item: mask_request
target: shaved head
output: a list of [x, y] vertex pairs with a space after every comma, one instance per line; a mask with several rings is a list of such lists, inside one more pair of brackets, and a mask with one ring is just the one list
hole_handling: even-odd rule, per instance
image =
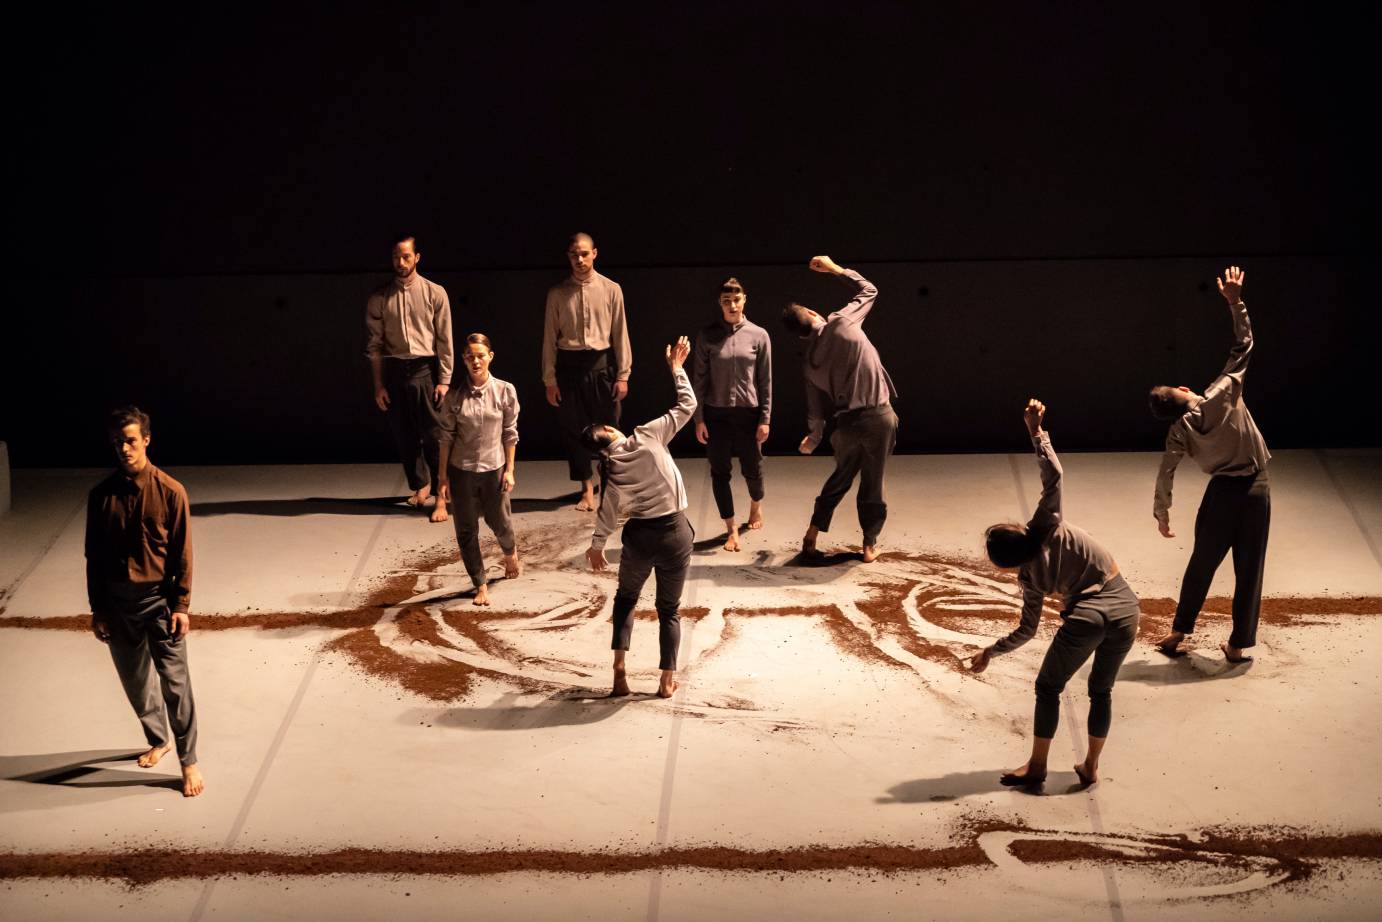
[[591, 249], [595, 249], [595, 243], [593, 239], [589, 234], [582, 232], [577, 232], [570, 237], [568, 241], [568, 248], [584, 244], [583, 245]]

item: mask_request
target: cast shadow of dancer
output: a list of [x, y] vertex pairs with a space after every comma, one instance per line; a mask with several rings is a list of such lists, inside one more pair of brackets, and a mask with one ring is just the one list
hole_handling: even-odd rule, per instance
[[[0, 755], [0, 780], [50, 786], [56, 788], [87, 790], [131, 788], [164, 788], [182, 793], [182, 777], [151, 773], [148, 769], [129, 770], [103, 767], [101, 763], [124, 761], [134, 762], [145, 750], [114, 749], [80, 751], [26, 755]], [[0, 813], [16, 809], [33, 809], [36, 805], [27, 796], [24, 803], [0, 806]], [[62, 801], [69, 802], [70, 794], [64, 794]]]
[[263, 500], [240, 500], [191, 503], [190, 510], [192, 516], [245, 515], [284, 517], [311, 515], [359, 515], [394, 514], [417, 515], [416, 508], [403, 505], [407, 496], [358, 498], [316, 497], [293, 499]]
[[1032, 796], [1063, 796], [1085, 792], [1087, 788], [1073, 771], [1049, 773], [1043, 785], [1028, 787], [1004, 787], [999, 780], [1005, 769], [990, 769], [953, 773], [935, 778], [918, 779], [899, 783], [888, 789], [887, 795], [875, 799], [876, 804], [945, 803], [966, 797], [1004, 791], [1014, 791]]
[[[535, 705], [519, 705], [513, 702], [515, 695], [507, 695], [490, 708], [453, 707], [433, 716], [432, 722], [437, 725], [477, 731], [535, 731], [564, 726], [583, 726], [598, 723], [613, 717], [626, 706], [642, 700], [662, 701], [654, 694], [640, 694], [612, 699], [605, 690], [590, 688], [572, 688], [552, 695]], [[417, 719], [414, 715], [405, 715], [402, 720], [409, 723]]]
[[1118, 674], [1118, 680], [1158, 685], [1175, 685], [1239, 677], [1246, 674], [1253, 664], [1252, 660], [1234, 664], [1227, 663], [1221, 658], [1213, 658], [1186, 651], [1181, 651], [1168, 661], [1153, 663], [1142, 661], [1123, 664]]
[[782, 567], [807, 567], [814, 568], [835, 566], [848, 562], [865, 562], [862, 552], [838, 552], [826, 553], [818, 552], [800, 552], [782, 563]]

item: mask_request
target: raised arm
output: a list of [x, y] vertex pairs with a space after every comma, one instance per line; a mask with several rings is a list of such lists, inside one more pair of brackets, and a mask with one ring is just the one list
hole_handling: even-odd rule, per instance
[[1161, 534], [1167, 538], [1175, 537], [1175, 533], [1170, 528], [1169, 513], [1172, 503], [1172, 491], [1174, 474], [1186, 451], [1183, 423], [1178, 421], [1172, 425], [1168, 431], [1166, 442], [1156, 481], [1153, 512]]
[[1241, 268], [1231, 265], [1217, 281], [1220, 292], [1228, 303], [1233, 324], [1234, 342], [1225, 365], [1219, 376], [1206, 389], [1201, 413], [1206, 426], [1212, 427], [1220, 422], [1230, 406], [1241, 396], [1246, 372], [1253, 346], [1253, 337], [1250, 320], [1241, 295], [1245, 274]]
[[1033, 442], [1042, 481], [1042, 492], [1029, 527], [1036, 529], [1047, 529], [1059, 523], [1062, 513], [1061, 486], [1063, 471], [1048, 434], [1041, 426], [1046, 408], [1039, 400], [1031, 398], [1024, 412], [1024, 419]]
[[698, 405], [695, 394], [684, 368], [684, 363], [690, 352], [690, 345], [687, 337], [681, 335], [675, 344], [666, 347], [666, 359], [672, 372], [677, 393], [677, 402], [665, 415], [641, 428], [666, 445], [675, 435], [691, 418]]
[[811, 259], [810, 266], [812, 270], [843, 277], [853, 281], [857, 287], [857, 291], [853, 299], [842, 308], [830, 315], [844, 317], [855, 323], [862, 323], [874, 305], [878, 292], [874, 285], [854, 270], [841, 267], [828, 256], [818, 256]]

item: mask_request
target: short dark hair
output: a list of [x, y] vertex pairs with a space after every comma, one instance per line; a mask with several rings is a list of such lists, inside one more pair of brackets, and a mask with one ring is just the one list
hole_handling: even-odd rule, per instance
[[580, 438], [581, 446], [592, 454], [600, 454], [614, 441], [614, 437], [610, 435], [604, 424], [592, 424], [583, 431]]
[[411, 242], [414, 253], [420, 252], [417, 239], [413, 234], [404, 232], [396, 234], [391, 238], [391, 250], [395, 248], [400, 244], [404, 242]]
[[471, 333], [466, 338], [467, 345], [472, 344], [482, 344], [488, 351], [493, 352], [493, 348], [490, 340], [484, 333]]
[[1026, 526], [1010, 523], [1000, 523], [987, 528], [985, 537], [986, 549], [990, 561], [999, 567], [1008, 568], [1021, 566], [1034, 558], [1040, 550], [1040, 541], [1031, 534]]
[[1190, 409], [1188, 394], [1177, 388], [1163, 385], [1151, 388], [1148, 395], [1148, 401], [1149, 409], [1153, 417], [1159, 421], [1171, 423], [1179, 419]]
[[747, 296], [747, 288], [735, 277], [731, 276], [720, 283], [720, 290], [722, 294], [726, 287], [735, 286], [739, 288], [741, 294]]
[[782, 324], [788, 332], [799, 337], [805, 337], [811, 334], [813, 326], [812, 311], [794, 301], [785, 306], [781, 315]]
[[112, 410], [107, 416], [107, 432], [120, 432], [130, 424], [138, 424], [142, 436], [147, 437], [151, 436], [151, 421], [149, 415], [136, 406], [132, 405], [128, 405]]

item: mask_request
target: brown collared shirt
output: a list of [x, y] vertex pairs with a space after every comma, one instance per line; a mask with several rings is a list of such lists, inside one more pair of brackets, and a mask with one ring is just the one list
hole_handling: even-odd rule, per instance
[[415, 274], [410, 284], [406, 288], [393, 279], [369, 297], [366, 310], [367, 342], [366, 355], [370, 358], [422, 358], [436, 356], [439, 365], [437, 384], [450, 384], [454, 368], [454, 353], [449, 299], [443, 287]]
[[192, 551], [189, 530], [189, 504], [186, 491], [179, 482], [149, 462], [145, 469], [132, 477], [117, 469], [89, 492], [85, 542], [86, 569], [89, 604], [94, 615], [102, 617], [115, 613], [109, 588], [114, 584], [137, 584], [158, 585], [173, 612], [188, 612], [191, 601]]
[[631, 350], [625, 320], [625, 306], [621, 287], [615, 282], [593, 271], [583, 283], [570, 276], [549, 290], [546, 298], [542, 360], [542, 375], [545, 386], [556, 386], [556, 350], [612, 350], [618, 381], [628, 381], [631, 371]]
[[466, 374], [459, 385], [450, 389], [441, 409], [437, 441], [450, 444], [447, 467], [478, 473], [490, 472], [505, 467], [507, 463], [506, 448], [519, 440], [517, 421], [520, 407], [514, 385], [490, 375], [484, 384], [474, 387]]

